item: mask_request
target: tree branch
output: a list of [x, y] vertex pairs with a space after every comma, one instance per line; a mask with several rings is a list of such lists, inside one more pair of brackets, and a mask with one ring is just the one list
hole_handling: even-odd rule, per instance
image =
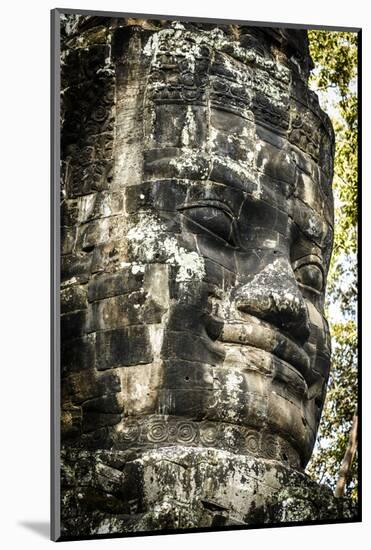
[[352, 463], [357, 447], [358, 418], [357, 411], [353, 417], [353, 421], [352, 426], [349, 437], [348, 445], [340, 468], [338, 481], [337, 482], [335, 492], [335, 497], [339, 498], [344, 496], [347, 481], [349, 476], [350, 470]]

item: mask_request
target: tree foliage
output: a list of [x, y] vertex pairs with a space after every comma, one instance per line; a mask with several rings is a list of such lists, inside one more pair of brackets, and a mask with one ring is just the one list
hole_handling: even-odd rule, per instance
[[[340, 467], [347, 445], [353, 417], [356, 411], [358, 374], [357, 363], [357, 333], [356, 316], [357, 294], [357, 217], [358, 176], [357, 125], [358, 121], [356, 80], [357, 76], [357, 34], [350, 32], [320, 31], [309, 31], [310, 52], [316, 68], [311, 77], [311, 87], [318, 92], [322, 106], [329, 113], [334, 127], [336, 143], [333, 186], [335, 199], [335, 225], [334, 248], [328, 280], [327, 310], [332, 336], [332, 364], [327, 395], [316, 448], [308, 468], [308, 473], [318, 481], [335, 487]], [[357, 498], [357, 457], [353, 463], [348, 479], [346, 495]]]

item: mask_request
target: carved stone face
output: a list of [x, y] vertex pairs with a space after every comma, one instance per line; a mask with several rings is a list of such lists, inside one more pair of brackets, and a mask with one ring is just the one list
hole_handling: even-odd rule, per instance
[[[124, 214], [115, 230], [119, 252], [111, 246], [110, 254], [120, 259], [108, 275], [99, 264], [89, 285], [89, 332], [94, 333], [98, 371], [115, 370], [119, 379], [123, 417], [112, 428], [111, 447], [182, 445], [212, 447], [279, 460], [295, 467], [304, 467], [311, 454], [324, 401], [330, 361], [330, 338], [323, 312], [326, 279], [332, 244], [332, 129], [306, 84], [304, 73], [252, 32], [243, 33], [238, 44], [219, 30], [191, 33], [179, 27], [152, 33], [130, 57], [117, 52], [116, 113], [115, 171], [113, 181], [124, 187]], [[144, 129], [128, 139], [128, 126]]]

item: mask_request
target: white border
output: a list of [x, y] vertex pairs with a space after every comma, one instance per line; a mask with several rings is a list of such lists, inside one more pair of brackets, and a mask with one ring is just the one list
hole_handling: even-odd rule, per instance
[[[49, 213], [50, 196], [49, 147], [50, 33], [49, 10], [59, 6], [48, 0], [24, 1], [15, 4], [7, 3], [2, 8], [2, 83], [1, 87], [3, 114], [1, 127], [3, 140], [1, 242], [2, 275], [3, 321], [1, 353], [3, 422], [1, 453], [2, 488], [1, 493], [2, 543], [4, 548], [38, 548], [52, 543], [46, 537], [46, 526], [49, 516], [49, 315], [50, 290]], [[264, 548], [307, 549], [333, 547], [337, 549], [364, 548], [371, 534], [369, 489], [371, 481], [368, 471], [370, 401], [367, 390], [370, 386], [369, 359], [366, 348], [363, 357], [364, 489], [364, 523], [231, 532], [74, 542], [74, 547], [105, 545], [172, 549], [174, 545], [184, 548], [190, 545], [209, 545], [219, 549], [231, 544]], [[361, 0], [328, 2], [313, 0], [306, 2], [267, 0], [260, 2], [229, 0], [221, 5], [211, 0], [188, 0], [182, 5], [170, 0], [124, 2], [116, 0], [81, 0], [77, 3], [71, 0], [64, 7], [98, 10], [173, 14], [258, 21], [280, 21], [289, 23], [363, 27], [363, 46], [364, 68], [369, 65], [370, 40], [368, 34], [370, 19], [366, 2]], [[365, 153], [364, 164], [364, 288], [364, 342], [368, 341], [368, 301], [366, 283], [370, 278], [366, 246], [369, 241], [371, 217], [367, 207], [371, 202], [367, 173], [367, 157]], [[364, 100], [364, 151], [370, 151], [369, 132], [365, 121], [371, 120], [368, 104]], [[364, 90], [371, 90], [370, 76], [364, 69], [363, 80]]]

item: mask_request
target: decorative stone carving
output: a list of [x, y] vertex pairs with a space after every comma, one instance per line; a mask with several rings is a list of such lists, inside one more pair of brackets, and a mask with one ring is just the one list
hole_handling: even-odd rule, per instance
[[[288, 518], [278, 504], [282, 488], [307, 488], [320, 502], [318, 487], [302, 473], [311, 455], [323, 407], [330, 364], [330, 336], [323, 309], [333, 232], [332, 174], [334, 143], [332, 126], [307, 85], [310, 62], [305, 31], [208, 24], [66, 17], [62, 43], [62, 286], [61, 290], [62, 368], [62, 523], [64, 536], [209, 527], [322, 518], [311, 512]], [[346, 515], [340, 501], [331, 505], [335, 519]]]

